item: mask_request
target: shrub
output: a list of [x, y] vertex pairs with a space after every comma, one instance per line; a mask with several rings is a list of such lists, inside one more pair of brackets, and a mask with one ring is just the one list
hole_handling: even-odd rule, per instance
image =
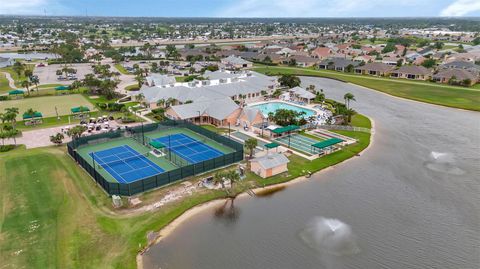
[[7, 152], [14, 149], [15, 147], [15, 145], [0, 145], [0, 152]]

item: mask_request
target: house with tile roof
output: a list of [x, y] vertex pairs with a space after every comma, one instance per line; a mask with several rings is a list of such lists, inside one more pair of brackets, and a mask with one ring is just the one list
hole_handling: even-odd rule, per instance
[[448, 68], [450, 69], [445, 69], [440, 71], [432, 76], [432, 80], [442, 83], [457, 84], [461, 84], [467, 86], [471, 86], [475, 84], [479, 81], [479, 76], [467, 70], [463, 69], [452, 68]]
[[390, 65], [389, 65], [382, 63], [374, 62], [372, 63], [368, 63], [362, 66], [359, 66], [354, 69], [356, 74], [366, 74], [376, 76], [388, 76], [393, 71], [395, 67]]
[[433, 73], [431, 69], [428, 69], [422, 66], [409, 65], [405, 65], [391, 72], [391, 77], [397, 78], [401, 78], [419, 80], [426, 80], [430, 79]]
[[318, 47], [311, 52], [312, 56], [318, 58], [322, 60], [328, 58], [333, 54], [333, 50], [331, 48], [327, 47]]

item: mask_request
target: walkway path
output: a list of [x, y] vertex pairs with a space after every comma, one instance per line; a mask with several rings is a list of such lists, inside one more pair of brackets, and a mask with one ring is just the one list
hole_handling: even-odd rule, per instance
[[15, 82], [11, 76], [10, 73], [6, 72], [0, 72], [3, 73], [8, 81], [9, 85], [10, 88], [14, 89], [18, 88], [15, 86]]

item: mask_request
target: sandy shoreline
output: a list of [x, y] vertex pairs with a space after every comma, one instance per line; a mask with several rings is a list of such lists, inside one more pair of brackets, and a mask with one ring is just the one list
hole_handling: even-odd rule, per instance
[[[208, 209], [210, 209], [220, 205], [228, 199], [223, 198], [210, 201], [193, 207], [186, 211], [167, 225], [158, 231], [157, 237], [145, 250], [138, 254], [136, 258], [137, 264], [137, 269], [144, 269], [143, 264], [143, 255], [151, 246], [160, 242], [166, 237], [170, 235], [175, 229], [189, 219], [197, 214], [199, 214]], [[276, 188], [283, 186], [285, 187], [302, 182], [308, 179], [304, 176], [301, 176], [286, 182], [275, 184], [268, 186], [264, 187], [260, 187], [252, 190], [254, 192]], [[364, 153], [372, 146], [374, 142], [375, 132], [375, 121], [369, 118], [372, 126], [371, 131], [370, 142], [368, 146], [363, 150], [359, 153]], [[323, 173], [347, 162], [355, 158], [356, 155], [341, 162], [326, 168], [312, 174], [315, 175]], [[241, 192], [236, 198], [251, 197], [245, 192]]]

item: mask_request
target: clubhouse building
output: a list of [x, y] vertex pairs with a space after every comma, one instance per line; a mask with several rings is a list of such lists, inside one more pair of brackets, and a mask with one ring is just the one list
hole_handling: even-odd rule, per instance
[[160, 75], [153, 77], [148, 77], [147, 81], [150, 86], [145, 85], [137, 92], [131, 95], [142, 94], [149, 108], [153, 109], [161, 107], [166, 107], [165, 113], [168, 118], [173, 119], [187, 120], [198, 123], [205, 124], [211, 124], [219, 126], [225, 126], [229, 124], [246, 127], [262, 122], [263, 118], [262, 114], [259, 110], [243, 107], [243, 103], [263, 100], [264, 96], [272, 94], [278, 85], [275, 78], [269, 77], [259, 73], [250, 71], [222, 71], [205, 72], [204, 76], [207, 80], [195, 80], [191, 82], [177, 83]]

